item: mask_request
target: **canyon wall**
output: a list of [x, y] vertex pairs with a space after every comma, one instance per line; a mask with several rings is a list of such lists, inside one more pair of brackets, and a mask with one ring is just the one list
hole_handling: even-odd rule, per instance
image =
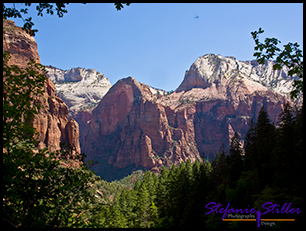
[[[44, 86], [44, 94], [38, 97], [39, 103], [43, 106], [32, 121], [33, 126], [39, 134], [39, 141], [40, 139], [39, 147], [42, 148], [47, 147], [51, 151], [55, 151], [60, 149], [60, 142], [64, 142], [68, 143], [75, 148], [77, 152], [80, 152], [79, 137], [79, 130], [78, 123], [73, 119], [68, 120], [68, 107], [61, 98], [59, 98], [55, 91], [55, 87], [51, 80], [47, 79]], [[40, 64], [40, 60], [35, 39], [19, 27], [15, 26], [15, 22], [8, 20], [3, 20], [3, 51], [9, 51], [12, 57], [9, 62], [10, 65], [16, 65], [21, 68], [26, 68], [30, 59], [33, 59]]]

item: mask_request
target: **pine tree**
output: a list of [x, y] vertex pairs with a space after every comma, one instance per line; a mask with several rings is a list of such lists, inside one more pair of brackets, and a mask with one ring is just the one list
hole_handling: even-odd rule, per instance
[[154, 202], [151, 202], [150, 210], [151, 214], [150, 227], [155, 227], [155, 226], [159, 225], [159, 216], [158, 209]]
[[181, 170], [185, 167], [185, 163], [183, 161], [180, 166], [178, 166], [172, 165], [172, 167], [169, 173], [169, 178], [167, 186], [169, 193], [168, 198], [169, 204], [169, 208], [167, 212], [168, 221], [169, 223], [168, 225], [171, 227], [178, 227], [178, 222], [179, 224], [178, 218], [180, 215], [181, 211], [179, 211], [179, 204], [181, 196], [180, 192], [181, 192], [182, 185], [180, 182], [180, 174]]
[[134, 190], [136, 191], [139, 190], [141, 183], [139, 180], [140, 179], [136, 179], [134, 186]]
[[169, 170], [164, 166], [163, 166], [160, 173], [156, 190], [156, 197], [155, 201], [156, 205], [159, 209], [159, 218], [162, 218], [166, 217], [168, 209], [170, 209], [169, 206], [169, 193], [167, 185], [168, 184], [168, 180]]
[[229, 171], [229, 179], [231, 188], [233, 188], [235, 187], [237, 182], [240, 177], [241, 173], [243, 170], [242, 150], [240, 139], [239, 135], [235, 132], [235, 135], [232, 137], [230, 146], [229, 151], [228, 161]]
[[249, 170], [255, 170], [255, 169], [259, 164], [259, 156], [256, 154], [258, 153], [256, 145], [256, 139], [255, 126], [256, 126], [252, 118], [249, 124], [249, 129], [247, 132], [245, 139], [245, 162], [244, 170], [248, 171]]
[[205, 220], [204, 209], [207, 202], [207, 197], [209, 190], [208, 180], [205, 168], [204, 162], [199, 163], [196, 159], [192, 166], [192, 182], [191, 187], [189, 190], [189, 197], [188, 202], [184, 210], [183, 218], [180, 222], [180, 227], [185, 228], [205, 228]]
[[275, 142], [276, 134], [274, 124], [273, 126], [265, 109], [263, 105], [260, 111], [257, 120], [255, 130], [255, 137], [256, 153], [258, 162], [255, 168], [257, 168], [259, 178], [261, 179], [261, 187], [264, 188], [264, 186], [271, 183], [271, 177], [273, 172], [272, 165], [272, 153], [275, 146]]
[[179, 167], [180, 171], [178, 176], [178, 180], [176, 184], [177, 188], [176, 189], [177, 193], [176, 202], [176, 215], [175, 220], [177, 224], [181, 227], [186, 223], [186, 216], [184, 216], [187, 205], [190, 203], [191, 199], [190, 195], [192, 191], [193, 182], [192, 181], [192, 167], [191, 163], [189, 159], [187, 159], [186, 164], [183, 161]]
[[152, 176], [154, 184], [155, 191], [155, 195], [156, 197], [156, 192], [159, 181], [159, 179], [156, 173], [154, 172], [152, 172]]
[[150, 196], [146, 182], [141, 182], [139, 189], [136, 191], [136, 195], [135, 206], [133, 211], [136, 215], [134, 225], [135, 223], [135, 228], [149, 228], [153, 225], [151, 221], [151, 207], [152, 203], [150, 201]]
[[279, 127], [277, 130], [277, 144], [274, 150], [273, 155], [274, 165], [275, 171], [274, 176], [276, 185], [280, 187], [292, 185], [292, 181], [294, 177], [295, 173], [295, 167], [293, 161], [297, 152], [295, 143], [297, 138], [295, 132], [295, 119], [290, 107], [289, 103], [284, 105], [284, 106], [279, 118]]
[[134, 227], [134, 222], [136, 215], [133, 211], [134, 206], [135, 206], [134, 202], [135, 198], [133, 194], [134, 190], [129, 190], [125, 188], [123, 188], [119, 199], [119, 207], [122, 214], [124, 214], [125, 217], [127, 221], [128, 227]]
[[123, 214], [121, 213], [119, 205], [119, 196], [115, 196], [113, 200], [113, 202], [109, 209], [109, 210], [106, 215], [105, 228], [127, 228], [127, 220]]
[[217, 179], [218, 184], [227, 184], [228, 180], [229, 167], [227, 162], [226, 159], [226, 154], [224, 148], [224, 144], [222, 143], [219, 151], [217, 154], [215, 161], [216, 181]]
[[155, 199], [156, 193], [155, 194], [156, 187], [154, 182], [153, 175], [151, 174], [156, 174], [150, 171], [146, 171], [143, 177], [142, 182], [142, 183], [146, 183], [147, 184], [147, 188], [150, 194], [150, 202], [151, 202]]
[[229, 157], [225, 156], [225, 152], [220, 153], [220, 150], [217, 154], [216, 159], [212, 161], [211, 167], [211, 171], [208, 171], [208, 166], [204, 165], [200, 167], [202, 173], [201, 173], [204, 177], [204, 168], [205, 170], [207, 175], [211, 185], [212, 185], [208, 196], [210, 201], [216, 201], [220, 203], [226, 202], [226, 192], [225, 194], [226, 187], [229, 183]]

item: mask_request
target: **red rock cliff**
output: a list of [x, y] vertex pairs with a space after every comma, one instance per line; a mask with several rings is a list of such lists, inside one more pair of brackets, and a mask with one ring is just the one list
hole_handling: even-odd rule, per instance
[[[195, 110], [194, 106], [185, 108], [176, 113], [169, 107], [157, 103], [150, 89], [147, 85], [139, 83], [130, 77], [128, 78], [119, 80], [109, 91], [100, 102], [97, 108], [93, 110], [91, 122], [87, 125], [87, 129], [83, 145], [83, 150], [89, 159], [97, 159], [102, 165], [106, 163], [117, 168], [123, 168], [132, 166], [154, 170], [158, 170], [158, 166], [177, 164], [189, 158], [192, 162], [201, 159], [195, 143], [193, 120]], [[94, 169], [99, 175], [99, 169]], [[170, 125], [169, 119], [172, 120]]]
[[147, 85], [139, 83], [131, 77], [119, 80], [108, 92], [93, 111], [91, 121], [87, 125], [86, 132], [82, 147], [88, 158], [100, 162], [92, 169], [99, 175], [108, 180], [113, 179], [112, 173], [125, 169], [129, 171], [141, 168], [157, 171], [161, 165], [170, 166], [190, 159], [192, 163], [197, 159], [201, 159], [200, 155], [214, 157], [223, 143], [226, 150], [229, 148], [230, 140], [236, 131], [243, 140], [249, 128], [249, 123], [252, 118], [256, 120], [260, 108], [264, 105], [272, 121], [276, 122], [283, 104], [288, 98], [276, 93], [259, 83], [252, 80], [236, 74], [229, 78], [221, 73], [221, 80], [216, 76], [216, 80], [191, 88], [174, 92], [170, 94], [158, 94]]
[[[39, 148], [47, 147], [51, 151], [57, 151], [60, 147], [60, 142], [66, 142], [76, 149], [77, 152], [80, 152], [79, 137], [78, 125], [76, 121], [72, 119], [68, 121], [68, 106], [56, 95], [54, 85], [48, 78], [44, 86], [45, 94], [41, 97], [39, 97], [40, 102], [43, 106], [38, 115], [33, 119], [33, 125], [39, 134], [40, 140]], [[33, 59], [40, 63], [40, 60], [35, 39], [20, 28], [16, 26], [14, 22], [9, 20], [3, 20], [3, 51], [8, 50], [11, 54], [12, 58], [10, 59], [9, 64], [13, 64], [22, 68], [26, 67], [28, 62]]]

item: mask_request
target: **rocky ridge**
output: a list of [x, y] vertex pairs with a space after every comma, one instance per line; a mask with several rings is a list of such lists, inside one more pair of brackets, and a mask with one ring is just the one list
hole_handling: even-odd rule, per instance
[[[38, 116], [37, 114], [32, 122], [33, 126], [39, 134], [40, 141], [39, 146], [41, 148], [47, 147], [51, 151], [55, 151], [60, 149], [60, 142], [66, 142], [76, 149], [77, 152], [80, 152], [78, 123], [73, 119], [68, 120], [68, 107], [58, 96], [55, 91], [55, 85], [48, 79], [47, 79], [44, 86], [45, 93], [39, 97], [39, 103], [44, 107], [40, 109]], [[3, 20], [3, 51], [8, 50], [11, 54], [12, 57], [9, 62], [10, 65], [14, 64], [22, 68], [26, 67], [28, 62], [33, 59], [40, 63], [40, 60], [35, 39], [29, 35], [19, 27], [15, 26], [15, 22], [8, 20]]]
[[46, 70], [49, 71], [47, 75], [54, 84], [56, 88], [56, 91], [60, 98], [66, 103], [69, 108], [70, 114], [75, 114], [86, 107], [91, 108], [95, 107], [98, 103], [112, 86], [107, 78], [102, 74], [94, 69], [74, 68], [65, 71], [52, 66], [46, 66]]
[[[94, 69], [74, 68], [65, 71], [50, 65], [45, 67], [48, 72], [47, 76], [54, 84], [56, 88], [56, 92], [63, 101], [68, 105], [69, 109], [69, 116], [77, 121], [79, 125], [80, 147], [82, 148], [83, 141], [85, 133], [87, 123], [91, 120], [91, 116], [92, 111], [98, 104], [103, 97], [112, 86], [107, 78], [102, 74]], [[156, 89], [152, 87], [148, 87], [153, 94], [164, 95], [167, 93], [160, 89]]]
[[191, 66], [189, 70], [186, 71], [184, 79], [180, 86], [177, 88], [176, 92], [187, 91], [193, 88], [204, 88], [212, 86], [212, 84], [216, 84], [229, 79], [239, 79], [244, 81], [248, 81], [254, 85], [258, 83], [256, 88], [265, 87], [274, 92], [284, 95], [289, 96], [289, 94], [292, 89], [292, 84], [295, 78], [289, 77], [288, 74], [288, 67], [285, 66], [280, 70], [273, 71], [274, 62], [269, 60], [263, 65], [259, 65], [256, 60], [250, 61], [239, 61], [233, 57], [223, 57], [220, 55], [208, 54], [198, 58]]

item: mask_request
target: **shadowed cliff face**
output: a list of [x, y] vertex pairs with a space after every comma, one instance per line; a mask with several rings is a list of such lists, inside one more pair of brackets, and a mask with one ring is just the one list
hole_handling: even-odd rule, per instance
[[[109, 91], [101, 101], [97, 108], [93, 112], [91, 122], [87, 125], [87, 129], [83, 146], [88, 159], [94, 159], [99, 161], [101, 165], [94, 168], [97, 174], [103, 175], [103, 170], [102, 166], [110, 165], [118, 169], [128, 168], [132, 166], [135, 168], [143, 168], [158, 171], [159, 166], [177, 164], [190, 158], [192, 162], [200, 158], [199, 153], [195, 147], [195, 142], [193, 132], [192, 116], [195, 110], [187, 108], [176, 113], [170, 108], [157, 103], [157, 96], [152, 94], [151, 89], [147, 85], [136, 82], [133, 78], [129, 77], [118, 81]], [[167, 119], [172, 117], [171, 125]]]
[[[73, 147], [75, 147], [77, 152], [80, 152], [79, 137], [79, 130], [77, 122], [73, 119], [68, 121], [68, 106], [56, 95], [54, 84], [48, 79], [45, 83], [44, 87], [45, 93], [38, 98], [39, 102], [43, 107], [35, 117], [32, 122], [33, 126], [39, 134], [40, 141], [39, 147], [42, 148], [47, 147], [51, 151], [55, 151], [60, 149], [60, 142], [67, 142]], [[37, 45], [34, 38], [29, 35], [19, 27], [16, 27], [13, 21], [3, 20], [3, 51], [8, 50], [11, 54], [12, 57], [9, 62], [10, 65], [16, 65], [22, 68], [26, 67], [31, 58], [40, 62], [40, 60], [37, 49]]]

